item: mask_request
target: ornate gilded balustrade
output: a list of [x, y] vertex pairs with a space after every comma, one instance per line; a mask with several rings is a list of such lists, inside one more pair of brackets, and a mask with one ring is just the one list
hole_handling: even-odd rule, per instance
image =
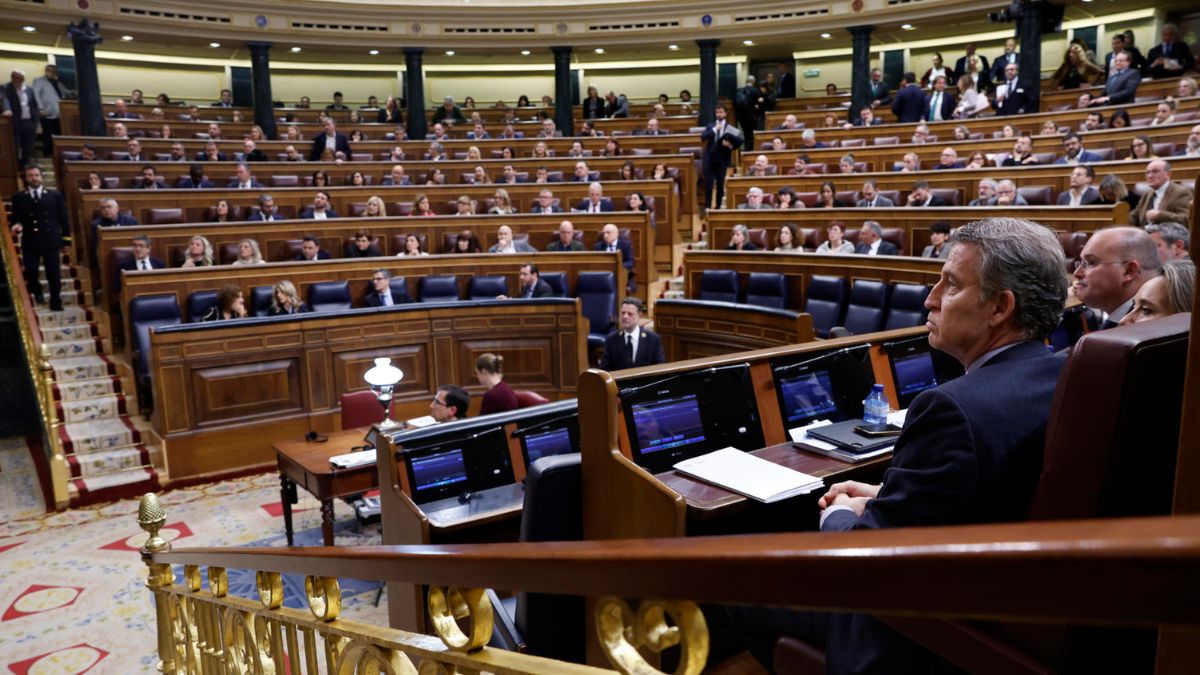
[[[257, 600], [229, 595], [226, 567], [207, 566], [207, 588], [203, 587], [199, 564], [184, 564], [183, 585], [176, 584], [172, 565], [153, 561], [153, 555], [169, 552], [172, 546], [157, 533], [165, 522], [165, 513], [154, 494], [146, 494], [140, 503], [138, 523], [150, 536], [140, 551], [149, 568], [147, 583], [155, 598], [161, 672], [188, 674], [217, 673], [300, 673], [453, 675], [459, 673], [541, 673], [566, 675], [607, 672], [601, 669], [484, 647], [493, 635], [493, 609], [485, 589], [433, 585], [428, 592], [428, 612], [437, 637], [388, 629], [340, 619], [341, 593], [337, 578], [310, 574], [304, 579], [308, 611], [283, 607], [283, 584], [280, 572], [256, 571]], [[622, 598], [604, 597], [596, 605], [597, 626], [606, 655], [621, 673], [658, 673], [641, 655], [639, 647], [656, 654], [674, 646], [680, 649], [678, 675], [701, 673], [708, 654], [708, 631], [702, 614], [693, 602], [644, 601], [635, 612]]]

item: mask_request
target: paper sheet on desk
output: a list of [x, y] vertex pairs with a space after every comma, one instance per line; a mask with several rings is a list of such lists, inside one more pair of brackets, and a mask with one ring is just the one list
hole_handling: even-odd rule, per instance
[[353, 468], [364, 465], [376, 463], [376, 453], [375, 449], [366, 450], [339, 455], [334, 456], [330, 458], [331, 465], [337, 468]]
[[422, 428], [437, 424], [437, 420], [429, 415], [427, 415], [407, 420], [405, 423], [410, 427], [415, 428]]
[[729, 447], [677, 463], [674, 468], [684, 474], [766, 503], [771, 503], [796, 495], [808, 493], [825, 485], [822, 479], [776, 464], [732, 447]]

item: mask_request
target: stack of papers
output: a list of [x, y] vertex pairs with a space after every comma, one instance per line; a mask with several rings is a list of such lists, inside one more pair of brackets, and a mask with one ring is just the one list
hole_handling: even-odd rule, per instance
[[771, 503], [823, 487], [823, 480], [765, 460], [732, 447], [728, 447], [705, 455], [677, 463], [674, 468], [685, 475], [719, 486], [765, 503]]
[[[788, 432], [795, 445], [801, 449], [821, 454], [850, 463], [857, 463], [893, 452], [894, 444], [863, 453], [854, 453], [843, 450], [832, 444], [812, 437], [808, 433], [809, 429], [815, 428], [832, 424], [831, 420], [817, 420], [808, 425], [788, 430]], [[891, 411], [886, 418], [888, 423], [903, 427], [907, 410]]]
[[437, 424], [437, 420], [429, 415], [427, 415], [407, 420], [405, 423], [409, 428], [422, 428], [436, 424]]
[[353, 468], [370, 464], [372, 465], [376, 463], [376, 453], [375, 449], [366, 450], [339, 455], [334, 456], [330, 458], [330, 464], [335, 468]]

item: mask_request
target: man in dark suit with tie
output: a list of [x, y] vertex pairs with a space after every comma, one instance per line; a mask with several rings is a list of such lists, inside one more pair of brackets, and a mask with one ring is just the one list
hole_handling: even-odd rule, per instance
[[791, 64], [785, 61], [780, 63], [778, 67], [779, 71], [776, 82], [776, 98], [795, 98], [796, 94], [796, 84]]
[[953, 119], [953, 114], [956, 104], [956, 97], [951, 93], [946, 91], [946, 78], [938, 75], [934, 80], [933, 89], [925, 99], [923, 106], [922, 119], [930, 121], [940, 121]]
[[[1037, 102], [1033, 100], [1027, 90], [1026, 85], [1019, 77], [1019, 67], [1015, 62], [1004, 66], [1003, 81], [998, 84], [996, 98], [999, 103], [996, 107], [998, 115], [1012, 115], [1036, 112]], [[1002, 91], [999, 87], [1004, 87]]]
[[1114, 55], [1112, 62], [1112, 73], [1105, 84], [1104, 95], [1092, 99], [1091, 105], [1121, 105], [1131, 103], [1135, 100], [1137, 88], [1141, 80], [1141, 73], [1130, 67], [1130, 52], [1124, 51]]
[[[930, 345], [952, 356], [967, 369], [964, 375], [923, 392], [911, 403], [881, 485], [851, 481], [835, 483], [819, 501], [821, 532], [1005, 522], [1025, 520], [1040, 475], [1047, 422], [1064, 357], [1049, 353], [1042, 341], [1060, 321], [1067, 294], [1062, 248], [1053, 232], [1038, 223], [1008, 218], [992, 218], [962, 226], [956, 233], [942, 275], [928, 297]], [[735, 607], [726, 612], [756, 658], [768, 663], [773, 642], [762, 637], [782, 632], [825, 645], [826, 673], [924, 673], [951, 670], [948, 665], [873, 616], [862, 614], [830, 614]], [[1013, 263], [994, 266], [984, 286], [984, 256]]]
[[220, 93], [220, 100], [212, 104], [212, 107], [230, 108], [233, 106], [232, 95], [231, 91], [228, 89], [222, 89]]
[[[704, 208], [720, 208], [724, 197], [724, 187], [726, 174], [731, 163], [732, 152], [743, 144], [744, 139], [741, 133], [726, 122], [727, 111], [723, 105], [718, 105], [715, 110], [716, 119], [713, 124], [705, 128], [701, 135], [701, 141], [707, 143], [702, 162], [705, 190], [705, 199]], [[715, 191], [715, 205], [713, 199]]]
[[560, 213], [564, 211], [560, 206], [554, 203], [554, 197], [552, 191], [547, 189], [540, 190], [537, 200], [531, 210], [531, 213]]
[[870, 74], [869, 91], [870, 107], [875, 108], [881, 106], [891, 105], [891, 97], [890, 88], [883, 82], [881, 69], [875, 67]]
[[345, 134], [337, 131], [335, 121], [330, 118], [325, 121], [324, 128], [324, 133], [315, 137], [310, 152], [309, 161], [320, 161], [322, 154], [327, 148], [332, 149], [335, 155], [340, 151], [347, 160], [351, 159], [351, 148]]
[[393, 295], [390, 284], [391, 280], [391, 275], [389, 271], [385, 269], [378, 269], [373, 272], [371, 291], [366, 294], [365, 301], [367, 307], [383, 307], [401, 304], [402, 300]]
[[884, 239], [881, 225], [875, 221], [865, 221], [859, 235], [859, 241], [855, 248], [855, 253], [862, 255], [899, 255], [899, 250], [895, 244]]
[[1150, 76], [1156, 79], [1178, 77], [1183, 73], [1192, 70], [1196, 62], [1189, 46], [1184, 42], [1178, 41], [1178, 30], [1175, 24], [1168, 23], [1163, 26], [1161, 32], [1163, 42], [1152, 48], [1147, 56]]
[[655, 333], [640, 326], [642, 303], [638, 298], [628, 297], [623, 300], [618, 315], [619, 329], [605, 337], [604, 355], [601, 361], [601, 368], [608, 371], [659, 364], [665, 361], [661, 340]]
[[596, 251], [620, 251], [622, 258], [622, 264], [628, 273], [628, 283], [631, 288], [635, 286], [634, 275], [634, 254], [630, 240], [619, 237], [619, 230], [615, 224], [608, 223], [602, 229], [600, 238], [592, 249]]
[[519, 269], [520, 298], [536, 298], [553, 297], [554, 293], [553, 288], [545, 281], [540, 279], [540, 274], [536, 264], [531, 263], [527, 263], [522, 265]]
[[1112, 227], [1097, 231], [1087, 242], [1076, 263], [1073, 286], [1075, 295], [1090, 308], [1105, 313], [1102, 329], [1115, 327], [1132, 308], [1134, 297], [1143, 284], [1161, 273], [1161, 264], [1155, 242], [1144, 230], [1134, 227]]
[[249, 215], [247, 221], [264, 222], [270, 222], [283, 219], [278, 210], [270, 194], [264, 194], [259, 196], [258, 201], [258, 209]]
[[890, 108], [900, 123], [913, 123], [919, 121], [925, 104], [924, 95], [917, 84], [917, 79], [914, 73], [906, 72], [900, 82], [898, 89]]
[[0, 100], [0, 109], [3, 116], [11, 118], [17, 151], [17, 167], [24, 167], [32, 162], [33, 147], [40, 115], [37, 97], [32, 88], [26, 85], [24, 72], [15, 68], [11, 73], [11, 82], [3, 87], [3, 96]]
[[598, 182], [592, 182], [589, 186], [587, 198], [580, 202], [575, 211], [592, 213], [611, 212], [614, 210], [613, 203], [609, 200], [604, 198], [602, 184]]
[[1003, 54], [992, 63], [991, 70], [991, 81], [999, 81], [1004, 79], [1006, 67], [1010, 64], [1018, 64], [1019, 58], [1016, 49], [1017, 44], [1015, 38], [1008, 38], [1005, 42]]
[[129, 271], [145, 271], [165, 268], [163, 261], [151, 255], [151, 239], [143, 234], [134, 237], [132, 241], [133, 257], [122, 260], [117, 266], [118, 274], [114, 291], [119, 292], [123, 276], [122, 272]]
[[40, 167], [31, 164], [24, 169], [26, 190], [12, 195], [12, 234], [20, 236], [25, 279], [28, 290], [39, 305], [45, 303], [38, 267], [44, 265], [46, 278], [50, 294], [50, 310], [62, 311], [61, 292], [61, 255], [63, 233], [71, 230], [65, 198], [58, 192], [44, 188]]

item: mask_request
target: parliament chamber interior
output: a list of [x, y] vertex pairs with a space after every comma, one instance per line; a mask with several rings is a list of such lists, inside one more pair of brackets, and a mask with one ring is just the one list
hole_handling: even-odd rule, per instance
[[12, 672], [327, 673], [1196, 673], [1200, 658], [1200, 348], [1190, 341], [1197, 292], [1190, 243], [1200, 208], [1200, 10], [1185, 0], [968, 0], [763, 0], [759, 3], [483, 0], [378, 4], [359, 0], [254, 3], [0, 2], [0, 238], [4, 364], [0, 420], [0, 659]]

